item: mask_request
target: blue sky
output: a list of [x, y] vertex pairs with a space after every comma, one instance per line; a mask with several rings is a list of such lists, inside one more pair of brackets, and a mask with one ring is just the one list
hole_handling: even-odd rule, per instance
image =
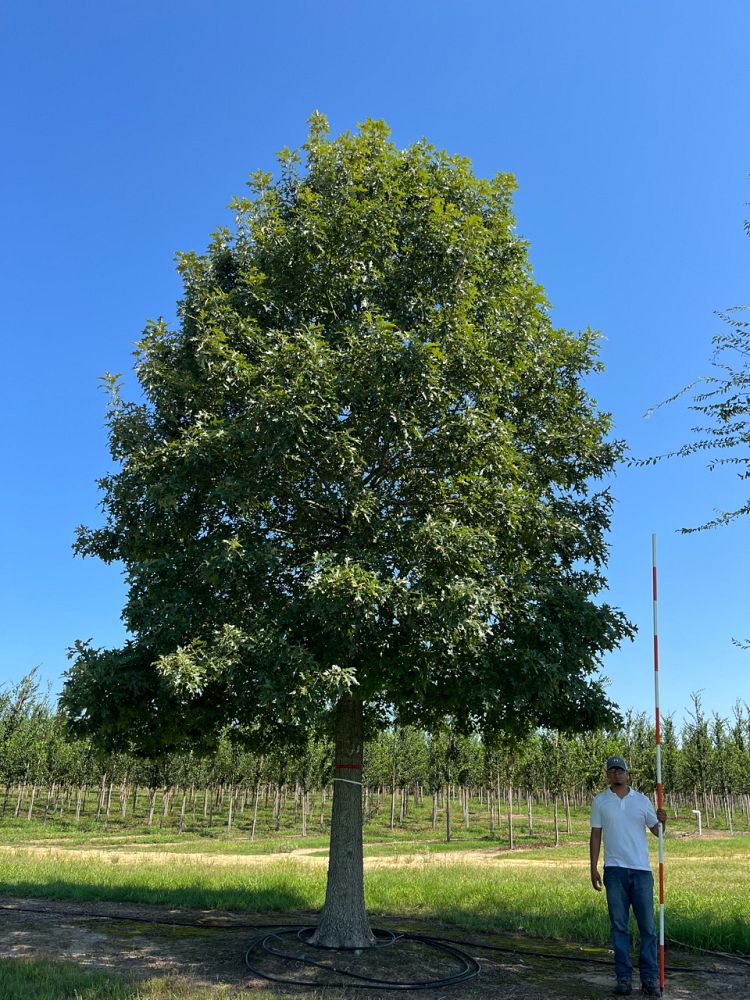
[[[203, 249], [213, 228], [232, 223], [225, 207], [253, 169], [272, 169], [275, 150], [303, 142], [311, 110], [326, 112], [335, 134], [368, 117], [384, 117], [401, 146], [425, 136], [436, 145], [471, 157], [478, 174], [512, 171], [518, 179], [518, 230], [529, 240], [536, 277], [546, 288], [559, 326], [600, 328], [605, 371], [590, 388], [636, 456], [665, 452], [687, 440], [692, 419], [683, 404], [643, 417], [647, 408], [708, 370], [711, 336], [722, 328], [713, 311], [747, 301], [748, 241], [741, 229], [749, 196], [747, 43], [750, 13], [747, 1], [647, 0], [471, 0], [289, 1], [271, 6], [236, 0], [107, 3], [5, 0], [0, 7], [0, 71], [3, 154], [0, 161], [2, 383], [0, 422], [4, 471], [0, 519], [0, 685], [17, 679], [35, 665], [56, 691], [66, 666], [65, 649], [78, 637], [107, 646], [121, 642], [123, 587], [117, 569], [71, 557], [74, 526], [98, 521], [96, 479], [109, 468], [98, 378], [107, 370], [124, 372], [133, 393], [132, 346], [150, 316], [172, 316], [180, 290], [173, 263], [176, 250]], [[750, 655], [732, 647], [731, 636], [750, 636], [746, 579], [750, 520], [694, 536], [675, 533], [745, 499], [742, 485], [729, 469], [709, 473], [699, 459], [619, 471], [612, 484], [617, 503], [611, 532], [610, 597], [640, 628], [638, 639], [604, 661], [612, 696], [623, 706], [652, 712], [650, 537], [658, 533], [662, 709], [680, 717], [693, 691], [702, 691], [705, 706], [726, 715], [738, 697], [750, 701]]]

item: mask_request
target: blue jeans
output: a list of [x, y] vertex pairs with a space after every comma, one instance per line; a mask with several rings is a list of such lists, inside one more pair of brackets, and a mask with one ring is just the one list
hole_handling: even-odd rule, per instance
[[615, 973], [617, 979], [630, 979], [632, 975], [631, 950], [631, 937], [629, 929], [629, 910], [631, 905], [637, 922], [640, 936], [639, 966], [641, 981], [659, 982], [654, 915], [654, 882], [652, 872], [605, 865], [604, 874], [608, 908], [612, 931], [612, 941], [615, 958]]

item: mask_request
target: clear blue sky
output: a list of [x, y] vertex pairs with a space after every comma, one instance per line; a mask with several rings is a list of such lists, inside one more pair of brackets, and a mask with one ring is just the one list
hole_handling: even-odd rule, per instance
[[[397, 0], [291, 0], [273, 5], [234, 0], [133, 0], [114, 3], [5, 0], [0, 7], [0, 76], [3, 152], [0, 163], [3, 490], [0, 494], [0, 683], [16, 680], [36, 664], [57, 691], [72, 640], [92, 637], [98, 646], [120, 643], [123, 588], [117, 569], [71, 557], [74, 526], [98, 521], [96, 478], [109, 468], [98, 379], [105, 370], [132, 372], [132, 347], [148, 317], [171, 316], [180, 290], [173, 264], [176, 250], [203, 249], [213, 228], [232, 223], [225, 207], [252, 169], [274, 167], [273, 151], [302, 142], [311, 110], [325, 111], [336, 133], [369, 116], [387, 119], [400, 146], [426, 135], [434, 144], [471, 157], [478, 174], [513, 171], [520, 185], [516, 203], [520, 232], [529, 240], [537, 278], [546, 288], [560, 326], [600, 328], [606, 369], [591, 388], [637, 456], [667, 451], [689, 437], [690, 414], [680, 405], [643, 417], [648, 407], [707, 370], [711, 336], [722, 327], [713, 310], [748, 301], [748, 241], [742, 231], [749, 186], [748, 1], [648, 0]], [[750, 636], [747, 577], [750, 520], [700, 535], [675, 534], [745, 497], [741, 485], [729, 470], [709, 473], [700, 459], [645, 470], [622, 469], [612, 483], [617, 502], [611, 537], [610, 598], [640, 626], [639, 638], [605, 661], [612, 696], [623, 706], [652, 711], [650, 535], [659, 537], [663, 710], [681, 715], [692, 691], [702, 690], [705, 706], [727, 715], [738, 696], [750, 701], [750, 655], [732, 647], [731, 636]]]

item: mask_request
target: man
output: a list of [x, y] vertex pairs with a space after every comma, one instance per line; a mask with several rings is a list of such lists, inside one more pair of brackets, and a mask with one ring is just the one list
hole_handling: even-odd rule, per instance
[[632, 990], [631, 938], [628, 923], [631, 905], [638, 925], [640, 937], [639, 967], [642, 991], [647, 996], [660, 996], [653, 898], [653, 880], [647, 846], [646, 827], [657, 836], [660, 822], [665, 827], [667, 815], [662, 808], [655, 813], [648, 797], [630, 788], [628, 766], [621, 756], [608, 757], [606, 765], [609, 788], [594, 798], [591, 816], [590, 854], [591, 884], [596, 891], [601, 891], [602, 883], [598, 869], [598, 863], [603, 833], [605, 845], [604, 876], [615, 958], [616, 985], [613, 993], [628, 996]]

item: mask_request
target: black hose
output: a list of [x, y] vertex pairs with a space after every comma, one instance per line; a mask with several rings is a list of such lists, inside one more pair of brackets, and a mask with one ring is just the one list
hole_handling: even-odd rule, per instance
[[[326, 965], [303, 954], [291, 954], [273, 947], [272, 940], [280, 941], [284, 935], [293, 935], [299, 940], [304, 938], [307, 932], [313, 932], [315, 928], [308, 925], [288, 925], [285, 929], [275, 933], [261, 935], [251, 941], [245, 955], [245, 964], [250, 971], [264, 979], [280, 984], [301, 987], [316, 987], [358, 989], [375, 989], [391, 991], [438, 989], [471, 981], [478, 977], [481, 968], [476, 959], [443, 940], [433, 939], [428, 936], [405, 933], [397, 935], [381, 929], [373, 929], [373, 933], [386, 937], [388, 947], [398, 941], [414, 940], [456, 959], [459, 964], [459, 971], [453, 975], [427, 980], [386, 980], [359, 974], [339, 967]], [[343, 978], [338, 981], [329, 978], [323, 982], [306, 982], [275, 975], [262, 970], [250, 960], [251, 952], [259, 948], [266, 954], [277, 958], [324, 971]], [[312, 945], [309, 941], [305, 941], [310, 947], [318, 947], [324, 951], [348, 951], [353, 949], [334, 949]]]

